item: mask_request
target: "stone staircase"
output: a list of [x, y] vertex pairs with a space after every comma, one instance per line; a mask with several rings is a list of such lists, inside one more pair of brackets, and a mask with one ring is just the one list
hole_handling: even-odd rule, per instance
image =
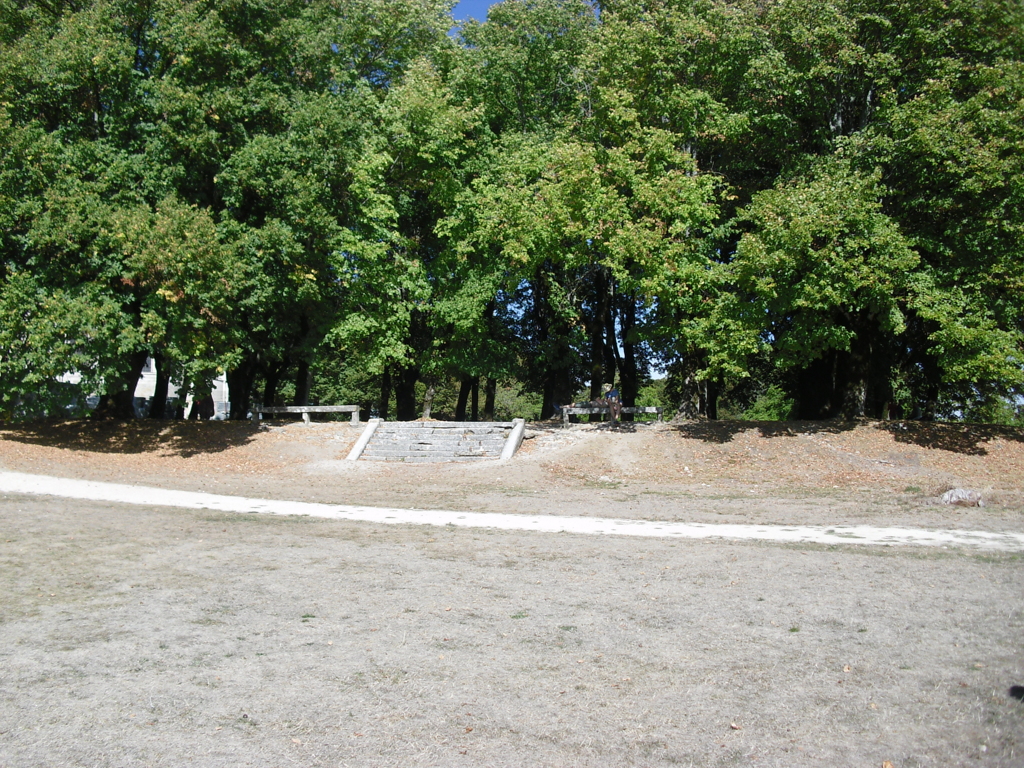
[[463, 462], [499, 459], [515, 426], [514, 422], [379, 422], [359, 458], [370, 461], [411, 462]]

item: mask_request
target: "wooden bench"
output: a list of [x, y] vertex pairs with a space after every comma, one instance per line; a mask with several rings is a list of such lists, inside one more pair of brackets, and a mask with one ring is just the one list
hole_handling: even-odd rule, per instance
[[325, 406], [321, 405], [307, 406], [263, 406], [255, 403], [251, 412], [251, 418], [254, 424], [258, 424], [261, 413], [270, 414], [301, 414], [304, 422], [310, 424], [310, 413], [351, 413], [351, 423], [357, 426], [360, 422], [359, 413], [359, 406], [349, 405]]
[[[568, 424], [570, 415], [601, 414], [610, 414], [610, 406], [566, 406], [561, 408], [564, 424]], [[663, 407], [622, 407], [619, 412], [636, 414], [641, 413], [657, 413], [659, 422], [663, 417]]]

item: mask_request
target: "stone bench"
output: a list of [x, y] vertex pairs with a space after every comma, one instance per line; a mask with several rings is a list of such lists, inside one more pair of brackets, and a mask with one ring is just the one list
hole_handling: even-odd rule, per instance
[[[570, 415], [603, 414], [610, 414], [610, 406], [565, 406], [561, 409], [564, 424], [568, 424]], [[660, 422], [663, 417], [663, 407], [622, 407], [619, 412], [636, 414], [641, 413], [656, 413]]]
[[326, 406], [322, 405], [300, 406], [263, 406], [256, 403], [252, 408], [251, 417], [254, 424], [258, 424], [261, 414], [301, 414], [305, 424], [310, 424], [310, 413], [351, 413], [351, 423], [357, 426], [360, 422], [359, 413], [359, 406], [353, 405], [346, 405]]

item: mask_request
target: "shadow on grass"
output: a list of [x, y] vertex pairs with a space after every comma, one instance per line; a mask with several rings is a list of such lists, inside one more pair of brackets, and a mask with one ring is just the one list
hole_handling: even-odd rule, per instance
[[685, 438], [720, 444], [731, 442], [737, 434], [755, 429], [764, 437], [792, 437], [809, 434], [836, 434], [852, 431], [861, 427], [870, 427], [890, 433], [896, 442], [915, 445], [924, 448], [942, 450], [965, 455], [987, 455], [985, 444], [997, 438], [1024, 443], [1024, 429], [1008, 426], [909, 421], [839, 420], [824, 421], [694, 421], [673, 425], [673, 429]]
[[997, 438], [1019, 442], [1024, 442], [1024, 429], [1008, 426], [907, 421], [877, 422], [877, 427], [890, 433], [897, 442], [912, 444], [922, 447], [943, 450], [966, 455], [987, 455], [985, 444]]
[[618, 422], [604, 421], [597, 422], [581, 421], [572, 421], [567, 424], [560, 419], [551, 419], [551, 420], [527, 422], [527, 429], [536, 432], [554, 433], [568, 428], [584, 426], [600, 431], [612, 431], [634, 433], [640, 428], [657, 426], [658, 422], [654, 419], [627, 421], [622, 419]]
[[687, 439], [695, 439], [710, 443], [724, 444], [732, 441], [737, 434], [756, 429], [762, 437], [794, 437], [805, 434], [835, 434], [855, 430], [860, 422], [839, 420], [819, 421], [766, 421], [701, 420], [675, 424], [672, 428]]
[[256, 433], [253, 427], [248, 421], [207, 421], [153, 420], [143, 419], [132, 421], [82, 419], [78, 420], [28, 422], [11, 425], [0, 425], [0, 439], [63, 449], [115, 454], [138, 454], [156, 452], [185, 458], [196, 455], [216, 453], [248, 444]]

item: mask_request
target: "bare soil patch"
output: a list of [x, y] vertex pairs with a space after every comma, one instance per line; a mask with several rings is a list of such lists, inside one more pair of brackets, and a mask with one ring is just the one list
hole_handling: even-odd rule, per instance
[[[156, 490], [153, 508], [12, 495], [0, 496], [0, 765], [107, 766], [344, 766], [736, 766], [1019, 766], [1024, 755], [1024, 704], [1009, 694], [1024, 678], [1024, 557], [943, 550], [789, 546], [715, 541], [674, 541], [392, 526], [162, 508]], [[66, 423], [0, 429], [0, 469], [194, 490], [342, 503], [688, 520], [836, 524], [844, 522], [1022, 530], [1022, 442], [1020, 432], [885, 424], [727, 424], [535, 426], [520, 455], [505, 465], [393, 466], [342, 461], [358, 432], [342, 422], [263, 428], [227, 423]], [[953, 509], [937, 503], [937, 494], [951, 486], [980, 489], [989, 506]]]
[[[1011, 530], [1024, 530], [1024, 429], [903, 422], [702, 422], [575, 425], [565, 429], [555, 422], [532, 424], [520, 453], [509, 463], [414, 465], [343, 461], [361, 430], [344, 422], [280, 423], [255, 429], [247, 422], [101, 422], [75, 421], [0, 428], [0, 469], [252, 496], [353, 504], [694, 521], [799, 524], [872, 524]], [[981, 491], [986, 505], [982, 508], [948, 507], [937, 502], [943, 492], [957, 486]]]

